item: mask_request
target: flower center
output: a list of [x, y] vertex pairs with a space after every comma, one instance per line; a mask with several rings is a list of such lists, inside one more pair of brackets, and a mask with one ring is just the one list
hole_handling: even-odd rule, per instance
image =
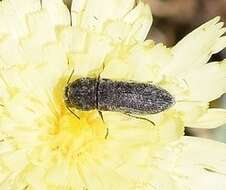
[[[75, 110], [71, 108], [71, 112], [65, 105], [64, 98], [65, 83], [66, 79], [64, 77], [55, 87], [53, 91], [53, 100], [50, 106], [51, 112], [51, 116], [45, 119], [45, 124], [48, 123], [48, 127], [42, 123], [41, 126], [46, 126], [48, 131], [47, 132], [47, 136], [44, 135], [48, 145], [52, 151], [59, 153], [64, 156], [69, 157], [73, 157], [94, 148], [94, 146], [98, 146], [99, 143], [105, 141], [105, 137], [107, 132], [107, 128], [99, 115], [97, 110], [89, 111], [81, 111]], [[73, 112], [80, 117], [78, 119], [72, 112]]]
[[63, 155], [67, 156], [71, 156], [80, 155], [88, 150], [96, 144], [101, 142], [105, 139], [106, 131], [106, 127], [100, 117], [97, 111], [86, 112], [82, 112], [79, 114], [80, 120], [76, 117], [70, 112], [67, 109], [59, 118], [54, 127], [54, 130], [52, 130], [52, 140], [50, 141], [52, 150], [60, 151]]

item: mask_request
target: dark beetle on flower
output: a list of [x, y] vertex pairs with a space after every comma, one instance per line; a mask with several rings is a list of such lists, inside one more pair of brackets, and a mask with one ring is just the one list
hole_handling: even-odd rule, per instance
[[132, 81], [115, 81], [110, 79], [84, 78], [80, 78], [68, 84], [65, 89], [65, 103], [68, 108], [75, 108], [79, 110], [86, 111], [96, 109], [99, 111], [106, 111], [119, 112], [127, 114], [136, 114], [140, 115], [145, 114], [154, 114], [159, 113], [171, 107], [175, 103], [175, 99], [169, 92], [164, 89], [152, 84], [146, 83], [140, 83]]

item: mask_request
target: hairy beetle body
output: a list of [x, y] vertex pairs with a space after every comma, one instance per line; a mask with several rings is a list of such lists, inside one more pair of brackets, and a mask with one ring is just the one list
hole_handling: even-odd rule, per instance
[[90, 110], [97, 109], [101, 111], [108, 111], [128, 113], [137, 114], [153, 114], [161, 112], [171, 107], [175, 103], [175, 99], [169, 92], [164, 89], [152, 84], [144, 83], [139, 83], [131, 81], [114, 81], [110, 79], [81, 78], [68, 84], [68, 85], [65, 89], [65, 102], [68, 107], [73, 107], [80, 110], [86, 111]]

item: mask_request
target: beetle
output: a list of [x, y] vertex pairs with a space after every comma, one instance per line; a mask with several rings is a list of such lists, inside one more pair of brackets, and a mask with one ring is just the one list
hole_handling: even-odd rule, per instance
[[91, 78], [87, 77], [85, 78], [80, 78], [68, 84], [65, 88], [65, 103], [68, 108], [75, 108], [79, 110], [86, 111], [96, 109], [99, 111], [106, 111], [119, 112], [127, 114], [136, 114], [140, 115], [149, 114], [154, 114], [159, 113], [171, 107], [175, 102], [175, 98], [166, 90], [156, 85], [148, 83], [141, 83], [133, 81], [117, 81], [109, 79], [103, 78]]

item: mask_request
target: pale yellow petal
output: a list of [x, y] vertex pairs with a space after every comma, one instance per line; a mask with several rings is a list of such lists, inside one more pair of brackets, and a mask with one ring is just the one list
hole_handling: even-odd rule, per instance
[[199, 119], [191, 121], [187, 124], [187, 126], [195, 128], [207, 128], [209, 129], [218, 127], [226, 123], [226, 110], [224, 109], [217, 109], [211, 108], [213, 109], [208, 109], [208, 112], [202, 115]]
[[[45, 182], [45, 176], [44, 178], [45, 170], [42, 168], [35, 168], [31, 166], [33, 166], [31, 163], [30, 167], [27, 167], [24, 173], [27, 176], [22, 178], [27, 186], [33, 190], [38, 190], [42, 189], [43, 190], [47, 190], [49, 189], [46, 183], [43, 183], [44, 180]], [[20, 178], [20, 181], [17, 181], [15, 185], [16, 189], [19, 186], [22, 180]]]
[[41, 10], [33, 13], [32, 13], [27, 16], [27, 24], [30, 31], [29, 35], [24, 39], [23, 40], [23, 44], [28, 43], [30, 47], [44, 44], [55, 40], [55, 31], [54, 24], [50, 21], [48, 12], [44, 9]]
[[79, 28], [73, 27], [66, 27], [59, 29], [57, 32], [57, 37], [59, 42], [62, 46], [62, 51], [64, 51], [67, 53], [72, 52], [85, 53], [86, 49], [85, 49], [87, 45], [87, 32]]
[[0, 4], [0, 36], [8, 34], [15, 38], [17, 38], [23, 36], [27, 34], [29, 30], [27, 27], [26, 22], [26, 15], [29, 13], [36, 11], [40, 9], [40, 1], [38, 0], [10, 0], [6, 1], [1, 1]]
[[183, 114], [183, 118], [185, 123], [185, 126], [189, 126], [190, 123], [197, 120], [205, 114], [206, 114], [208, 110], [208, 106], [209, 106], [207, 102], [189, 101], [183, 101], [181, 102], [177, 102], [174, 108], [179, 112], [181, 112]]
[[184, 135], [184, 124], [183, 117], [180, 113], [173, 111], [169, 111], [167, 112], [162, 114], [162, 120], [159, 124], [159, 135], [162, 142], [162, 143], [166, 144], [173, 141], [178, 139]]
[[82, 189], [83, 187], [83, 180], [78, 172], [77, 168], [77, 164], [71, 165], [65, 160], [63, 162], [57, 163], [51, 167], [49, 169], [46, 174], [45, 178], [47, 185], [51, 186], [64, 187], [66, 182], [67, 182], [70, 187], [75, 189], [78, 188]]
[[62, 0], [42, 0], [42, 8], [47, 10], [49, 14], [49, 18], [54, 25], [70, 25], [70, 14], [68, 9], [65, 4], [64, 4]]
[[213, 55], [214, 54], [219, 52], [223, 49], [225, 48], [226, 44], [226, 36], [221, 36], [223, 37], [218, 38], [215, 45], [212, 50]]
[[[104, 70], [100, 76], [114, 79], [123, 80], [121, 79], [128, 80], [134, 80], [142, 82], [150, 82], [157, 83], [162, 80], [163, 76], [161, 72], [164, 67], [165, 67], [167, 62], [170, 61], [171, 57], [170, 50], [161, 44], [156, 45], [151, 41], [145, 41], [145, 43], [135, 45], [130, 48], [120, 47], [110, 54], [105, 61], [105, 66]], [[118, 68], [120, 64], [120, 70]]]
[[[130, 189], [128, 188], [132, 186], [131, 185], [128, 181], [128, 179], [124, 176], [120, 176], [120, 173], [117, 172], [117, 168], [111, 169], [109, 171], [109, 168], [101, 164], [95, 164], [96, 160], [89, 159], [89, 157], [82, 162], [83, 163], [79, 163], [79, 167], [81, 167], [81, 170], [86, 180], [87, 179], [91, 179], [86, 181], [86, 188], [90, 189], [93, 187], [97, 188], [96, 189], [110, 190], [119, 189], [119, 190]], [[107, 171], [108, 175], [104, 175]]]
[[[72, 6], [72, 12], [73, 26], [79, 27], [85, 29], [102, 33], [102, 34], [107, 35], [114, 40], [114, 44], [115, 43], [119, 42], [134, 43], [138, 41], [143, 41], [146, 37], [152, 23], [152, 17], [151, 12], [149, 7], [140, 1], [136, 4], [134, 0], [126, 0], [120, 1], [114, 0], [97, 2], [92, 0], [83, 1], [79, 0], [80, 1], [73, 1]], [[120, 7], [120, 9], [117, 8]]]
[[[57, 82], [56, 79], [58, 79], [63, 76], [61, 75], [64, 74], [67, 69], [67, 60], [65, 55], [57, 44], [50, 44], [52, 45], [47, 45], [42, 47], [42, 59], [43, 63], [37, 62], [40, 60], [34, 60], [33, 65], [29, 62], [24, 62], [24, 64], [20, 66], [21, 65], [16, 65], [18, 66], [12, 68], [6, 69], [0, 74], [3, 78], [5, 83], [12, 88], [15, 87], [15, 89], [18, 88], [27, 92], [27, 94], [30, 89], [37, 91], [34, 89], [39, 86], [39, 87], [43, 89], [54, 88], [54, 84], [58, 83]], [[41, 72], [43, 77], [39, 77]], [[56, 66], [57, 63], [57, 68]]]
[[[144, 4], [140, 1], [135, 9], [132, 10], [124, 19], [126, 23], [130, 23], [132, 25], [132, 29], [131, 30], [128, 34], [127, 40], [128, 42], [131, 37], [131, 40], [139, 41], [143, 41], [145, 40], [147, 36], [149, 31], [152, 24], [152, 16], [151, 11], [149, 6]], [[139, 14], [139, 15], [136, 14], [140, 13]]]
[[103, 69], [103, 65], [105, 61], [105, 59], [107, 55], [113, 48], [111, 42], [107, 37], [93, 33], [89, 32], [87, 35], [83, 36], [83, 42], [84, 44], [81, 44], [81, 48], [83, 45], [85, 46], [84, 53], [83, 52], [75, 53], [74, 52], [70, 54], [69, 59], [70, 64], [72, 64], [75, 68], [77, 75], [81, 77], [88, 76], [97, 77], [97, 76]]
[[114, 39], [114, 43], [118, 42], [125, 41], [125, 43], [129, 43], [139, 41], [144, 41], [149, 31], [150, 27], [152, 23], [152, 16], [150, 10], [148, 6], [141, 2], [139, 2], [137, 6], [131, 11], [122, 19], [113, 20], [109, 20], [104, 26], [104, 33], [105, 33], [109, 36]]
[[183, 78], [186, 82], [189, 89], [189, 94], [186, 98], [186, 99], [196, 101], [206, 101], [208, 102], [215, 99], [219, 98], [222, 94], [226, 92], [226, 74], [225, 76], [226, 69], [226, 61], [221, 61], [223, 62], [217, 63], [216, 62], [212, 63], [206, 64], [200, 67], [193, 71], [186, 74], [184, 74]]
[[82, 14], [82, 19], [80, 23], [80, 27], [84, 28], [93, 29], [100, 31], [102, 27], [103, 23], [110, 19], [110, 20], [122, 18], [124, 16], [133, 8], [135, 1], [133, 0], [124, 0], [120, 1], [114, 0], [105, 1], [99, 0], [88, 0], [84, 1], [78, 0], [79, 1], [74, 0], [72, 3], [72, 7], [71, 10], [77, 15], [73, 15], [72, 13], [73, 18], [73, 24], [75, 24], [76, 16], [80, 14]]
[[103, 29], [104, 33], [105, 34], [111, 38], [114, 39], [114, 42], [120, 42], [124, 41], [128, 39], [129, 41], [128, 35], [132, 29], [132, 25], [124, 22], [121, 20], [112, 21], [114, 20], [106, 22]]
[[1, 60], [0, 64], [0, 68], [5, 68], [13, 66], [11, 65], [15, 65], [24, 64], [26, 61], [26, 57], [25, 53], [18, 40], [15, 39], [8, 36], [3, 38], [0, 41], [0, 60]]
[[211, 55], [222, 49], [226, 46], [224, 39], [219, 37], [225, 33], [225, 28], [222, 29], [223, 23], [219, 23], [219, 17], [217, 17], [204, 24], [189, 34], [183, 39], [179, 42], [177, 44], [172, 50], [173, 55], [173, 60], [169, 63], [168, 68], [164, 72], [173, 75], [181, 76], [185, 73], [189, 72], [191, 70], [198, 68], [207, 62]]
[[190, 101], [184, 101], [180, 102], [177, 102], [176, 106], [175, 104], [175, 109], [183, 114], [184, 121], [186, 127], [201, 128], [215, 128], [226, 123], [226, 111], [225, 109], [221, 109], [215, 108], [208, 109], [208, 102]]
[[14, 170], [15, 172], [16, 173], [24, 169], [26, 166], [28, 162], [25, 151], [27, 150], [23, 149], [25, 150], [14, 151], [13, 154], [10, 152], [3, 154], [1, 154], [0, 159], [0, 160], [1, 165], [5, 165], [3, 166], [7, 168], [7, 170]]
[[161, 171], [166, 172], [170, 175], [171, 180], [175, 182], [176, 186], [174, 189], [182, 190], [198, 190], [202, 189], [209, 190], [217, 189], [222, 190], [226, 189], [226, 145], [215, 141], [209, 140], [193, 137], [185, 137], [180, 140], [173, 143], [164, 149], [157, 153], [155, 161], [153, 161], [153, 164], [157, 164], [160, 168]]

